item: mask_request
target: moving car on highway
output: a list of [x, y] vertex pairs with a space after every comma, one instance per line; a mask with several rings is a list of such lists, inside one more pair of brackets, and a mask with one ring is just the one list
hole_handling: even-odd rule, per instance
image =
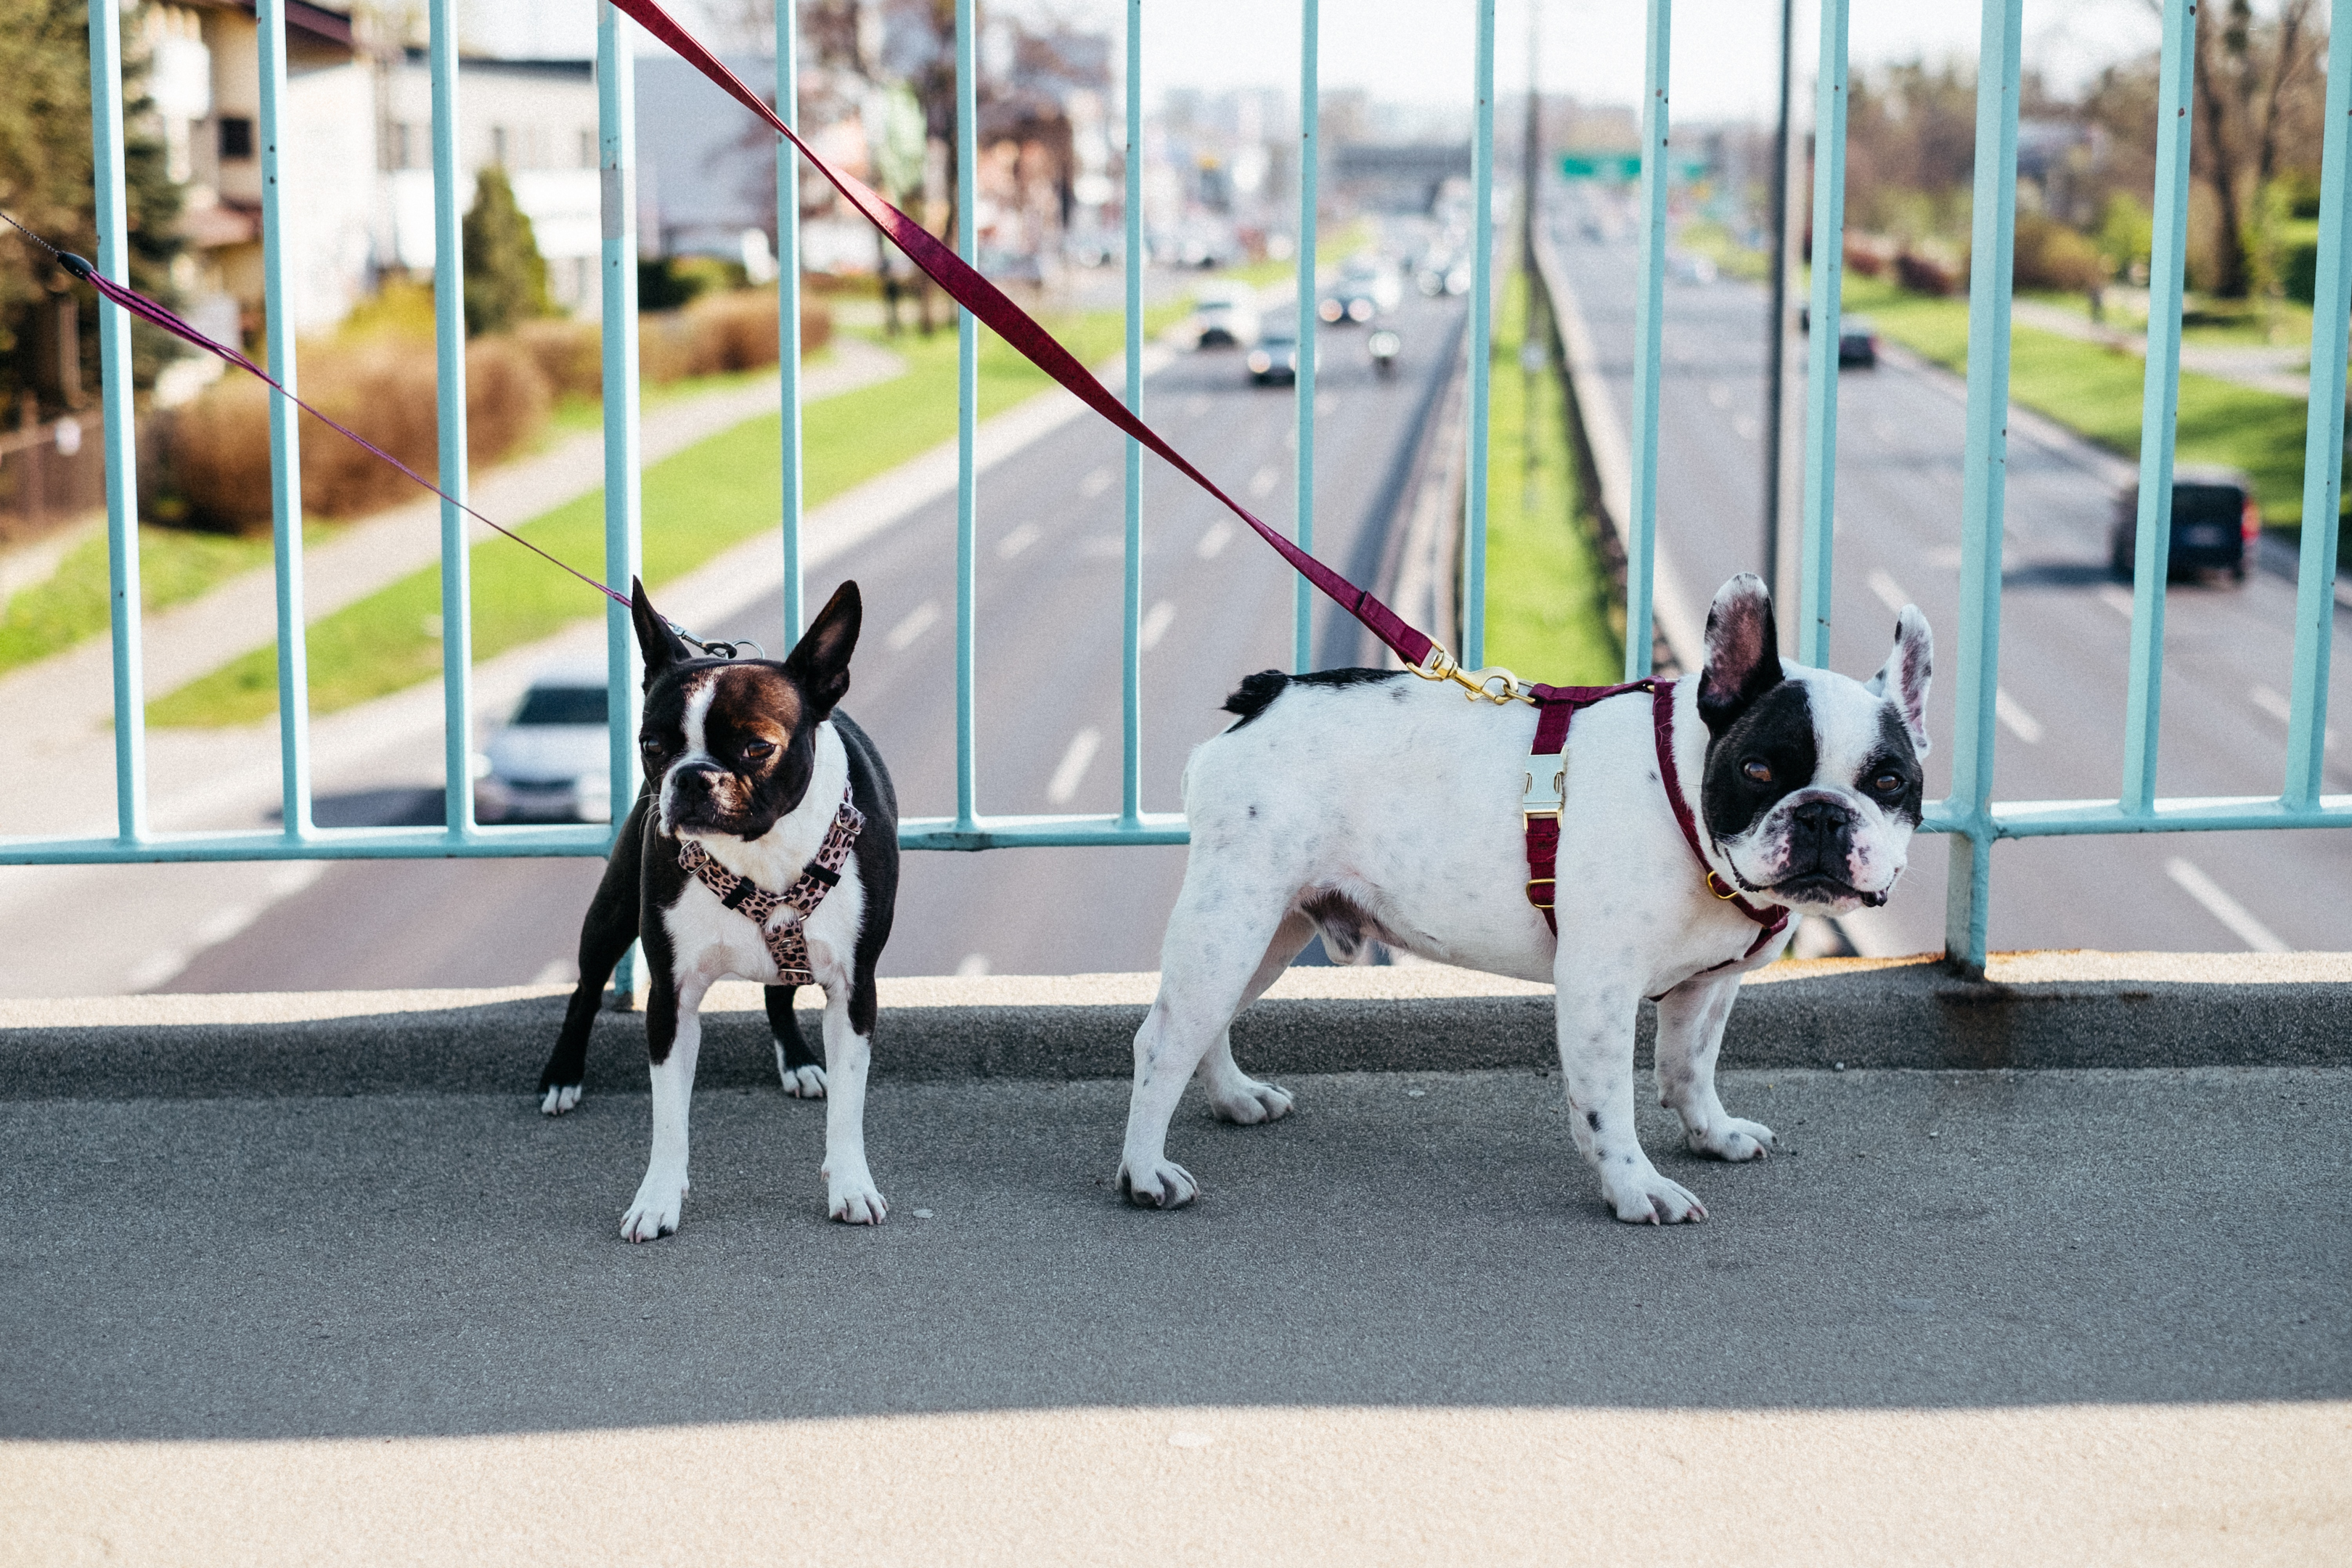
[[[2234, 581], [2242, 582], [2262, 528], [2261, 516], [2253, 482], [2243, 471], [2217, 466], [2177, 464], [2174, 471], [2168, 574], [2178, 579], [2206, 570], [2227, 571]], [[2134, 483], [2118, 495], [2110, 531], [2110, 566], [2116, 576], [2128, 583], [2135, 575], [2139, 488]]]
[[477, 820], [487, 823], [522, 820], [609, 822], [612, 818], [606, 670], [600, 663], [544, 670], [530, 682], [513, 716], [476, 759], [475, 804]]
[[1258, 340], [1262, 325], [1255, 290], [1244, 284], [1211, 284], [1200, 289], [1192, 322], [1196, 348], [1245, 347]]
[[1297, 377], [1298, 345], [1294, 328], [1285, 325], [1266, 325], [1244, 362], [1254, 383], [1259, 385], [1295, 384]]

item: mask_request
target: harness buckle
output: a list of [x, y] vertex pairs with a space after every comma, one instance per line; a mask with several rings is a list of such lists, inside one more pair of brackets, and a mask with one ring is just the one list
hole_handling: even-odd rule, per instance
[[[1553, 910], [1556, 897], [1556, 879], [1549, 877], [1529, 878], [1525, 884], [1525, 893], [1530, 905], [1540, 910]], [[1538, 899], [1532, 890], [1539, 882], [1551, 890], [1545, 897]]]
[[1564, 752], [1531, 766], [1524, 774], [1525, 782], [1522, 802], [1523, 826], [1538, 817], [1548, 816], [1557, 823], [1564, 810], [1566, 756]]

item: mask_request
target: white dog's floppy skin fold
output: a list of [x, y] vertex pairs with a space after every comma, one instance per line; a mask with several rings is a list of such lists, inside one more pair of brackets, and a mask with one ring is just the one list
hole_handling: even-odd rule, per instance
[[1318, 933], [1343, 963], [1370, 939], [1433, 961], [1556, 984], [1560, 1055], [1574, 1137], [1619, 1219], [1664, 1224], [1706, 1217], [1697, 1197], [1657, 1171], [1639, 1144], [1633, 1107], [1635, 1013], [1643, 997], [1657, 1000], [1656, 1088], [1695, 1150], [1730, 1162], [1760, 1158], [1775, 1142], [1769, 1127], [1727, 1114], [1715, 1089], [1715, 1060], [1742, 972], [1779, 958], [1786, 934], [1750, 953], [1758, 927], [1706, 889], [1709, 868], [1756, 904], [1831, 915], [1885, 901], [1901, 876], [1920, 814], [1932, 638], [1916, 606], [1903, 610], [1887, 665], [1868, 683], [1781, 660], [1765, 585], [1746, 574], [1727, 582], [1709, 609], [1706, 668], [1674, 690], [1671, 751], [1706, 864], [1696, 861], [1663, 791], [1649, 696], [1632, 691], [1585, 709], [1570, 728], [1555, 905], [1557, 941], [1527, 899], [1521, 794], [1537, 720], [1533, 708], [1468, 701], [1454, 688], [1372, 669], [1253, 677], [1228, 704], [1237, 721], [1195, 751], [1184, 777], [1191, 844], [1185, 879], [1164, 937], [1160, 993], [1135, 1039], [1135, 1079], [1118, 1182], [1133, 1202], [1155, 1208], [1190, 1204], [1200, 1184], [1165, 1153], [1168, 1125], [1186, 1083], [1198, 1077], [1217, 1116], [1242, 1124], [1279, 1120], [1293, 1097], [1243, 1072], [1232, 1056], [1229, 1024]]

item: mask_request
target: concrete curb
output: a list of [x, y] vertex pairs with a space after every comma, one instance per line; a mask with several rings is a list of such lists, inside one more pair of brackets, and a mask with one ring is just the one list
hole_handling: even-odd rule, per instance
[[[1723, 1061], [1739, 1067], [1964, 1069], [2352, 1065], [2352, 954], [2205, 955], [2049, 952], [1996, 956], [1983, 983], [1960, 981], [1932, 958], [1786, 962], [1749, 979], [1727, 1036]], [[524, 1093], [531, 1089], [563, 1012], [560, 987], [502, 990], [157, 996], [0, 1003], [0, 1100], [252, 1098], [435, 1091]], [[1550, 988], [1437, 966], [1293, 971], [1234, 1026], [1235, 1052], [1250, 1069], [1276, 1075], [1360, 1070], [1543, 1069], [1555, 1062]], [[1130, 1071], [1130, 1040], [1157, 987], [1149, 974], [885, 981], [876, 1069], [883, 1079], [1116, 1078]], [[725, 984], [708, 1008], [698, 1082], [705, 1087], [767, 1085], [775, 1072], [757, 986]], [[604, 1014], [590, 1053], [590, 1085], [605, 1091], [643, 1089], [642, 1031], [635, 1016]]]

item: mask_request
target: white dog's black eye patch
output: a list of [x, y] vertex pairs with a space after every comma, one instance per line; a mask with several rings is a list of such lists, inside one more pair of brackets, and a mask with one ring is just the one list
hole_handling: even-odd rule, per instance
[[[1777, 682], [1710, 743], [1702, 791], [1702, 807], [1707, 827], [1719, 839], [1742, 834], [1784, 796], [1812, 783], [1819, 755], [1810, 699], [1802, 681]], [[1760, 779], [1750, 763], [1762, 763]]]
[[[1858, 772], [1853, 786], [1857, 794], [1877, 804], [1883, 809], [1916, 827], [1923, 817], [1924, 773], [1907, 728], [1898, 711], [1890, 704], [1880, 711], [1878, 749]], [[1879, 787], [1884, 775], [1893, 774], [1899, 783], [1892, 791]]]

